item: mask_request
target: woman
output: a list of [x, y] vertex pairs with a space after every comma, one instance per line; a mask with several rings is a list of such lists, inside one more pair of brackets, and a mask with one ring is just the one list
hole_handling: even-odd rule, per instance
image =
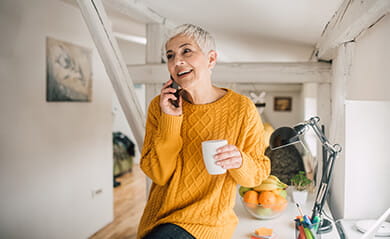
[[[165, 44], [168, 69], [173, 79], [182, 89], [177, 98], [174, 94], [177, 90], [171, 87], [172, 80], [167, 81], [162, 88], [161, 94], [151, 101], [148, 111], [145, 139], [141, 159], [141, 168], [153, 181], [147, 203], [138, 229], [138, 238], [173, 238], [224, 239], [231, 238], [238, 222], [233, 210], [237, 184], [249, 187], [257, 186], [270, 174], [270, 161], [264, 154], [263, 126], [254, 104], [246, 97], [229, 90], [213, 86], [211, 82], [212, 70], [216, 63], [217, 57], [214, 40], [208, 32], [197, 26], [186, 24], [174, 29]], [[216, 139], [227, 139], [229, 144], [218, 149], [217, 153], [214, 157], [216, 164], [227, 170], [226, 174], [216, 175], [209, 175], [202, 160], [201, 142]], [[172, 104], [172, 100], [178, 100], [178, 108]]]

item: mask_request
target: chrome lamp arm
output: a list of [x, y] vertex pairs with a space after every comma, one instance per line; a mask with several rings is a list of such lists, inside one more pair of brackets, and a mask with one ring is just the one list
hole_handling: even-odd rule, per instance
[[323, 170], [319, 188], [318, 189], [315, 202], [313, 209], [312, 218], [322, 215], [322, 210], [326, 200], [329, 191], [332, 174], [335, 160], [340, 152], [342, 151], [342, 147], [338, 144], [332, 145], [328, 140], [324, 133], [320, 128], [318, 122], [319, 124], [320, 118], [318, 117], [313, 117], [308, 120], [298, 125], [294, 126], [294, 130], [296, 130], [298, 135], [304, 134], [307, 129], [311, 127], [320, 141], [322, 145], [323, 149]]
[[297, 132], [299, 136], [305, 133], [309, 126], [311, 127], [322, 144], [323, 147], [330, 153], [337, 153], [341, 152], [342, 148], [339, 144], [333, 144], [335, 145], [330, 144], [330, 143], [325, 135], [320, 128], [318, 122], [319, 124], [320, 119], [317, 115], [316, 117], [313, 117], [306, 121], [295, 126], [294, 127], [294, 128]]
[[[324, 133], [321, 129], [319, 125], [320, 118], [316, 116], [296, 125], [292, 128], [288, 127], [282, 127], [275, 130], [272, 134], [270, 138], [270, 148], [273, 150], [294, 144], [299, 141], [301, 141], [301, 137], [310, 127], [314, 131], [317, 137], [320, 141], [322, 145], [323, 151], [322, 160], [323, 164], [320, 184], [317, 193], [315, 203], [313, 207], [313, 211], [312, 218], [319, 216], [320, 218], [322, 215], [322, 210], [326, 200], [329, 190], [329, 185], [331, 181], [334, 164], [334, 162], [338, 155], [342, 151], [342, 147], [338, 144], [332, 145], [327, 138]], [[319, 230], [321, 231], [322, 225]]]

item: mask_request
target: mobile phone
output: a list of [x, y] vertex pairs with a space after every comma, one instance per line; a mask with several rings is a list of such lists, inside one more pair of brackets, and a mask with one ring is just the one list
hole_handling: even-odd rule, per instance
[[[179, 86], [174, 80], [172, 76], [170, 76], [171, 80], [172, 80], [172, 84], [168, 87], [175, 88], [176, 90], [175, 94], [174, 92], [173, 94], [177, 97], [175, 98], [179, 99]], [[174, 100], [170, 99], [169, 100], [177, 109], [179, 106], [178, 100]]]

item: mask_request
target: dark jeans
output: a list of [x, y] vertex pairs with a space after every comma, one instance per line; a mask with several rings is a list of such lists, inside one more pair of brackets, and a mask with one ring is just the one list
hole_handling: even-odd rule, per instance
[[184, 229], [181, 227], [174, 224], [168, 223], [166, 224], [159, 225], [152, 230], [149, 234], [142, 238], [145, 239], [197, 239], [189, 233]]

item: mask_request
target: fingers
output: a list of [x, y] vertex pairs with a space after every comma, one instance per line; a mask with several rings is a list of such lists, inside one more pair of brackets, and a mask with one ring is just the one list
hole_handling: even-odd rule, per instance
[[[167, 114], [174, 115], [180, 115], [182, 114], [182, 110], [181, 108], [182, 104], [181, 100], [182, 101], [180, 96], [178, 97], [173, 94], [177, 92], [177, 89], [171, 87], [171, 85], [173, 81], [169, 79], [163, 86], [161, 90], [160, 99], [160, 106], [162, 111]], [[175, 103], [173, 103], [177, 101], [178, 105]]]
[[163, 86], [162, 88], [164, 88], [162, 89], [166, 88], [173, 83], [173, 80], [168, 80]]
[[242, 158], [241, 153], [236, 146], [232, 145], [227, 145], [222, 147], [217, 150], [217, 154], [214, 157], [215, 161], [216, 159], [216, 164], [220, 166], [225, 169], [239, 168], [242, 164]]
[[171, 85], [173, 81], [171, 80], [170, 80], [166, 82], [163, 86], [161, 90], [161, 94], [171, 94], [176, 92], [178, 90], [169, 86]]
[[179, 92], [179, 97], [175, 97], [179, 99], [177, 99], [178, 105], [178, 107], [181, 108], [182, 106], [182, 96], [180, 94]]
[[177, 92], [176, 91], [176, 89], [170, 88], [166, 89], [161, 91], [161, 95], [166, 99], [178, 100], [177, 99], [177, 98], [173, 93]]
[[168, 80], [163, 86], [161, 90], [162, 101], [164, 102], [164, 103], [169, 101], [170, 100], [178, 100], [174, 93], [176, 93], [177, 89], [170, 87], [173, 81], [172, 80]]

